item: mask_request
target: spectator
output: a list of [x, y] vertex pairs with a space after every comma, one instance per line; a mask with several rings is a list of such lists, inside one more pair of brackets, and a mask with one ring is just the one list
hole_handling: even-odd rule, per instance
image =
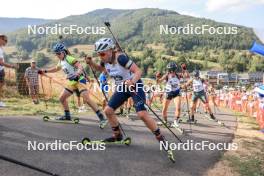
[[38, 74], [40, 70], [36, 67], [36, 63], [33, 59], [31, 62], [31, 66], [26, 69], [25, 73], [25, 77], [29, 90], [30, 95], [34, 104], [38, 104], [39, 102], [39, 96], [38, 98], [39, 90], [39, 81]]
[[0, 107], [5, 107], [5, 105], [1, 100], [3, 96], [3, 88], [5, 80], [5, 74], [4, 67], [12, 68], [16, 68], [16, 66], [14, 65], [12, 65], [5, 63], [4, 58], [4, 52], [2, 47], [6, 45], [8, 40], [7, 41], [7, 37], [4, 35], [0, 34]]

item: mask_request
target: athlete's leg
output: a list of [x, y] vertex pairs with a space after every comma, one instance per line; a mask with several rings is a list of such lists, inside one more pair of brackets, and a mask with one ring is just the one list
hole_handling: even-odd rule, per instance
[[1, 72], [0, 70], [0, 102], [2, 103], [3, 94], [3, 90], [5, 82], [5, 73], [3, 69]]
[[175, 111], [175, 116], [176, 120], [180, 118], [181, 110], [181, 96], [178, 96], [174, 98], [174, 102], [176, 110]]
[[167, 121], [167, 113], [169, 105], [171, 101], [171, 99], [164, 98], [163, 102], [162, 115], [164, 121]]
[[71, 117], [69, 108], [67, 98], [71, 96], [73, 92], [71, 90], [65, 89], [64, 90], [61, 94], [59, 100], [61, 103], [63, 107], [64, 111], [64, 116], [57, 118], [57, 120], [70, 120]]
[[165, 140], [163, 135], [161, 134], [160, 130], [157, 125], [154, 119], [150, 116], [145, 107], [145, 102], [146, 100], [144, 91], [142, 89], [138, 89], [138, 92], [132, 96], [133, 102], [134, 100], [134, 106], [136, 110], [138, 116], [145, 124], [149, 129], [155, 136], [157, 140], [162, 141], [164, 141]]
[[59, 101], [60, 101], [62, 105], [64, 110], [68, 110], [69, 112], [69, 108], [67, 98], [71, 96], [72, 94], [72, 92], [68, 90], [64, 89], [60, 96]]
[[198, 98], [196, 94], [194, 93], [193, 93], [192, 97], [191, 110], [191, 114], [190, 112], [191, 118], [191, 120], [194, 121], [194, 113], [196, 109], [197, 102]]
[[214, 119], [216, 118], [214, 116], [209, 105], [209, 102], [207, 97], [205, 93], [203, 92], [199, 98], [200, 98], [200, 99], [203, 103], [205, 107], [207, 112], [209, 113], [211, 118]]
[[83, 102], [89, 105], [96, 114], [100, 121], [100, 125], [99, 123], [100, 128], [104, 128], [107, 123], [107, 121], [104, 116], [103, 114], [96, 103], [93, 101], [92, 101], [86, 88], [84, 88], [80, 90], [80, 95], [83, 99]]
[[104, 112], [108, 120], [110, 125], [112, 128], [113, 133], [113, 137], [111, 137], [104, 140], [110, 141], [117, 140], [121, 140], [122, 138], [122, 134], [120, 128], [119, 122], [115, 113], [115, 110], [121, 106], [130, 96], [128, 93], [122, 92], [115, 92], [110, 99], [107, 106], [105, 107]]

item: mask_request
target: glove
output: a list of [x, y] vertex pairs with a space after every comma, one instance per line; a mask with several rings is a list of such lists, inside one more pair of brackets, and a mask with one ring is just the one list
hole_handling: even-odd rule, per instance
[[77, 74], [71, 74], [67, 76], [67, 80], [68, 79], [71, 81], [78, 81], [79, 79], [79, 75]]
[[186, 64], [182, 63], [184, 64], [181, 64], [181, 68], [184, 70], [187, 70], [187, 68]]
[[38, 70], [38, 74], [43, 74], [45, 72], [42, 70]]
[[85, 60], [87, 64], [91, 64], [92, 61], [92, 57], [86, 56], [85, 55]]

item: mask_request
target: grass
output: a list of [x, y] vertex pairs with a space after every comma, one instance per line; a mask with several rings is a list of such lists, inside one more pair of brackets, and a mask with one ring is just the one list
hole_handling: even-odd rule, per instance
[[165, 50], [165, 44], [161, 43], [160, 43], [156, 45], [154, 44], [148, 44], [146, 45], [147, 47], [152, 49], [155, 50], [161, 51]]
[[250, 117], [245, 116], [240, 113], [235, 113], [237, 117], [238, 124], [237, 129], [235, 133], [235, 138], [233, 139], [233, 143], [237, 143], [239, 148], [235, 151], [229, 151], [225, 152], [221, 159], [209, 173], [221, 172], [222, 173], [217, 175], [227, 175], [234, 176], [232, 175], [251, 176], [264, 176], [264, 134], [259, 131], [259, 127], [255, 119]]
[[254, 155], [248, 156], [243, 157], [243, 158], [235, 156], [228, 156], [224, 158], [229, 162], [231, 167], [232, 167], [242, 176], [264, 176], [263, 165], [264, 158], [262, 153], [255, 153]]
[[[40, 87], [40, 104], [36, 105], [31, 100], [30, 96], [27, 96], [19, 95], [17, 91], [15, 86], [9, 86], [5, 87], [4, 92], [4, 96], [3, 100], [7, 106], [6, 108], [0, 108], [0, 116], [21, 116], [25, 115], [29, 116], [42, 115], [61, 115], [63, 111], [61, 105], [59, 101], [59, 96], [60, 92], [64, 89], [62, 87], [54, 83], [52, 83], [52, 88], [48, 85], [50, 81], [43, 81], [44, 87], [45, 90], [46, 88], [45, 94], [43, 94], [41, 86]], [[75, 94], [68, 99], [69, 106], [72, 113], [76, 113], [77, 111], [77, 98]], [[102, 97], [99, 92], [97, 93], [93, 93], [93, 95], [91, 95], [91, 99], [95, 102], [100, 106], [101, 106], [102, 102]]]

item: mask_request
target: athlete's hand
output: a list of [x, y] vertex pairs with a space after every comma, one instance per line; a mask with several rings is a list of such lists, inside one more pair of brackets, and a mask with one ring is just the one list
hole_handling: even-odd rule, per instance
[[85, 62], [89, 65], [90, 65], [92, 61], [92, 57], [88, 56], [85, 56]]
[[156, 80], [160, 79], [161, 78], [161, 74], [162, 73], [158, 72], [156, 74]]
[[71, 81], [78, 81], [79, 79], [79, 75], [75, 73], [76, 74], [71, 74], [67, 76], [67, 80], [68, 79]]
[[134, 86], [136, 84], [131, 80], [127, 80], [123, 83], [125, 83], [125, 85], [130, 86]]
[[12, 64], [12, 68], [17, 69], [19, 68], [19, 65], [18, 64], [14, 64], [13, 66]]

